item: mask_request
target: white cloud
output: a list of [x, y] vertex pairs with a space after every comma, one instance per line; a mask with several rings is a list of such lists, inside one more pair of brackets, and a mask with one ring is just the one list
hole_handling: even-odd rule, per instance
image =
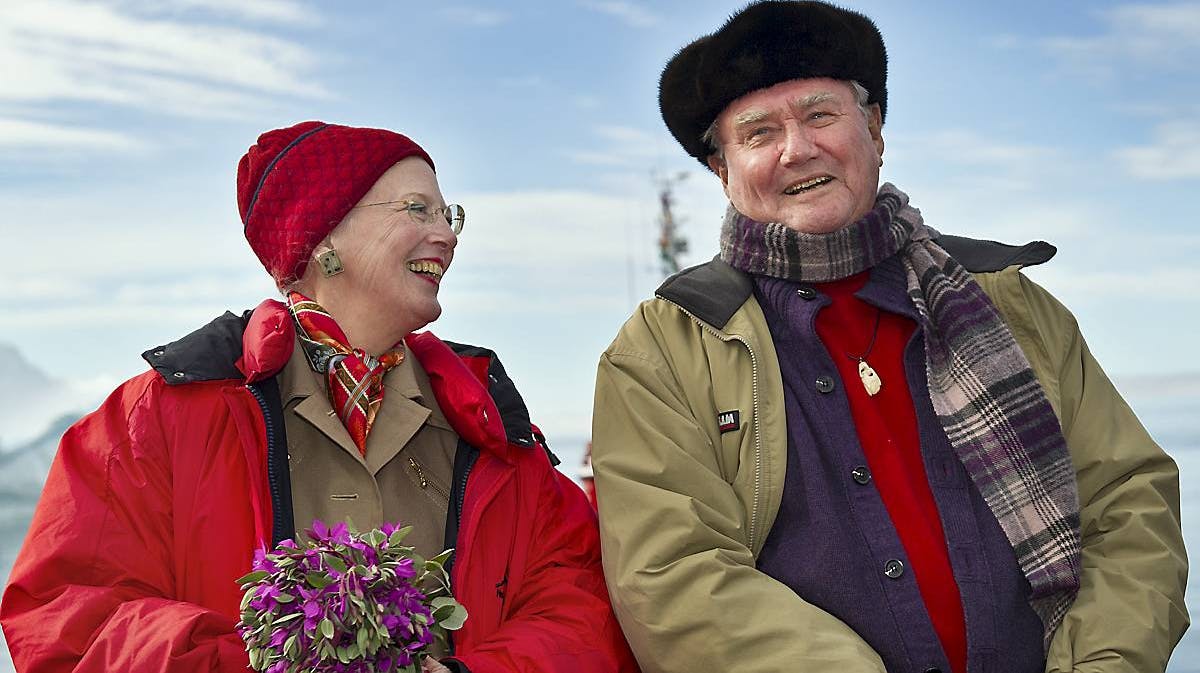
[[1065, 65], [1079, 75], [1101, 78], [1109, 77], [1119, 70], [1151, 64], [1158, 67], [1190, 69], [1200, 48], [1200, 3], [1172, 3], [1168, 4], [1129, 4], [1100, 11], [1096, 14], [1104, 24], [1104, 31], [1092, 36], [1055, 36], [1041, 41], [1042, 47], [1062, 60]]
[[1081, 304], [1092, 298], [1111, 304], [1115, 297], [1140, 302], [1152, 297], [1157, 301], [1175, 301], [1181, 310], [1184, 306], [1191, 306], [1186, 311], [1193, 312], [1200, 303], [1200, 295], [1195, 289], [1200, 286], [1200, 269], [1162, 264], [1158, 266], [1131, 264], [1136, 268], [1129, 271], [1100, 271], [1052, 266], [1036, 271], [1039, 279], [1059, 293], [1073, 297], [1071, 304]]
[[540, 75], [526, 75], [522, 76], [514, 76], [499, 78], [498, 82], [501, 86], [511, 88], [539, 88], [545, 85], [545, 81]]
[[[472, 221], [469, 233], [464, 233], [460, 255], [483, 255], [489, 267], [498, 264], [525, 264], [533, 245], [537, 246], [539, 259], [544, 271], [559, 267], [567, 275], [576, 264], [590, 260], [619, 259], [625, 250], [624, 240], [612, 236], [614, 217], [637, 205], [632, 199], [579, 191], [530, 191], [526, 192], [470, 194], [464, 196], [464, 203], [470, 203]], [[456, 257], [455, 265], [459, 265], [462, 260]]]
[[1193, 370], [1180, 373], [1149, 375], [1127, 375], [1119, 377], [1116, 381], [1123, 393], [1140, 397], [1185, 397], [1200, 398], [1200, 378]]
[[616, 17], [628, 25], [635, 28], [644, 28], [656, 25], [662, 21], [661, 17], [651, 12], [638, 4], [621, 0], [584, 0], [579, 4], [586, 8]]
[[[115, 105], [158, 114], [230, 118], [244, 117], [270, 108], [279, 97], [324, 98], [331, 94], [309, 75], [318, 62], [317, 56], [301, 45], [261, 31], [248, 30], [218, 18], [232, 15], [299, 24], [313, 17], [307, 10], [291, 2], [235, 3], [230, 0], [205, 2], [183, 0], [167, 7], [145, 3], [87, 3], [74, 0], [47, 0], [35, 3], [7, 3], [0, 5], [0, 62], [6, 64], [0, 88], [0, 103], [23, 108], [22, 118], [9, 123], [24, 123], [23, 141], [55, 146], [71, 143], [82, 149], [129, 149], [129, 142], [94, 122], [76, 122], [75, 131], [54, 135], [33, 132], [30, 127], [45, 123], [46, 112], [38, 115], [39, 105], [49, 110], [64, 102]], [[206, 10], [202, 19], [191, 12], [180, 13], [180, 9]]]
[[936, 160], [942, 162], [964, 165], [988, 165], [1028, 171], [1030, 166], [1053, 159], [1059, 152], [1056, 148], [1023, 143], [1010, 143], [999, 141], [973, 130], [958, 128], [924, 134], [904, 136], [888, 140], [888, 150], [885, 154], [885, 160], [898, 152], [920, 156], [922, 161]]
[[1154, 130], [1150, 144], [1120, 148], [1114, 151], [1115, 158], [1122, 163], [1130, 176], [1150, 180], [1200, 179], [1200, 123], [1191, 118], [1163, 122]]
[[[919, 206], [926, 207], [944, 195], [956, 197], [971, 209], [977, 208], [978, 198], [993, 200], [1004, 196], [1028, 199], [1053, 179], [1070, 178], [1072, 157], [1061, 149], [1049, 146], [1007, 141], [1004, 137], [963, 128], [952, 128], [941, 131], [911, 134], [898, 134], [888, 137], [884, 155], [883, 180], [897, 180], [902, 188], [915, 190], [912, 195], [920, 200]], [[922, 178], [933, 181], [920, 189]]]
[[[1106, 17], [1114, 30], [1136, 35], [1140, 35], [1147, 39], [1152, 37], [1166, 39], [1194, 48], [1200, 47], [1200, 3], [1184, 3], [1129, 5], [1120, 6], [1106, 12]], [[1152, 52], [1153, 48], [1147, 48], [1147, 53]], [[1148, 45], [1138, 44], [1139, 48]]]
[[483, 27], [489, 27], [499, 25], [508, 21], [510, 17], [509, 13], [495, 9], [472, 6], [455, 6], [443, 8], [441, 14], [453, 22]]
[[661, 156], [664, 148], [674, 149], [674, 142], [668, 140], [664, 133], [651, 133], [637, 128], [617, 125], [599, 125], [590, 130], [600, 141], [601, 148], [595, 148], [568, 150], [564, 154], [574, 162], [587, 165], [617, 167], [627, 167], [636, 170], [640, 173], [655, 162], [653, 160]]
[[0, 147], [13, 148], [28, 148], [32, 147], [130, 151], [143, 148], [143, 143], [127, 134], [107, 130], [80, 128], [58, 124], [51, 124], [25, 120], [0, 117]]
[[197, 10], [213, 14], [263, 22], [278, 22], [290, 24], [308, 24], [315, 23], [317, 17], [312, 10], [299, 3], [286, 0], [254, 0], [250, 2], [243, 0], [140, 0], [136, 2], [125, 2], [126, 6], [135, 4], [144, 11], [162, 13]]
[[585, 94], [580, 94], [572, 97], [571, 101], [577, 108], [590, 110], [598, 108], [601, 103], [601, 99], [597, 96]]

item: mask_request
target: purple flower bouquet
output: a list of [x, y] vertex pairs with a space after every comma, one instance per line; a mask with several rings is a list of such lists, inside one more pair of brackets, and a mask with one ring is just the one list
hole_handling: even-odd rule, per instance
[[402, 543], [412, 527], [399, 528], [390, 524], [361, 535], [342, 522], [331, 528], [316, 520], [302, 545], [286, 539], [270, 552], [261, 549], [256, 552], [252, 572], [237, 580], [244, 592], [238, 630], [247, 647], [251, 669], [273, 673], [363, 673], [417, 671], [436, 639], [446, 643], [448, 631], [460, 629], [467, 617], [466, 609], [450, 595], [449, 577], [444, 567], [452, 549], [426, 561]]

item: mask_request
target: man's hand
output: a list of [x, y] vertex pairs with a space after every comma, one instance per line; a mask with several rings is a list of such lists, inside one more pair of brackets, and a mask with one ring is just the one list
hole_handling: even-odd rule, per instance
[[422, 673], [451, 673], [450, 669], [445, 666], [435, 659], [431, 657], [425, 657], [422, 662]]

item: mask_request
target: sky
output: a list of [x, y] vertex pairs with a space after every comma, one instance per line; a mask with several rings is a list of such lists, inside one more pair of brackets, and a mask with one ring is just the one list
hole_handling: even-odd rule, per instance
[[[443, 338], [489, 346], [499, 353], [551, 442], [580, 443], [588, 436], [596, 360], [639, 300], [649, 297], [664, 275], [656, 262], [656, 182], [674, 178], [688, 265], [712, 258], [725, 199], [717, 180], [676, 145], [660, 120], [656, 91], [660, 69], [681, 46], [718, 26], [741, 3], [704, 0], [573, 0], [462, 4], [447, 2], [318, 3], [295, 0], [44, 0], [0, 4], [0, 224], [6, 245], [0, 265], [0, 339], [53, 378], [93, 405], [116, 383], [145, 369], [140, 352], [190, 332], [227, 309], [242, 311], [277, 293], [242, 237], [234, 190], [236, 162], [260, 132], [308, 119], [397, 130], [418, 140], [434, 158], [443, 194], [466, 207], [468, 220], [440, 293], [444, 315], [429, 328]], [[1164, 380], [1194, 388], [1200, 369], [1193, 344], [1200, 329], [1200, 236], [1186, 212], [1200, 184], [1200, 3], [1038, 2], [862, 2], [846, 3], [877, 21], [890, 56], [883, 178], [904, 189], [932, 227], [944, 232], [1016, 243], [1047, 239], [1061, 250], [1052, 262], [1028, 272], [1073, 309], [1096, 356], [1117, 379]], [[41, 429], [0, 427], [0, 440]]]

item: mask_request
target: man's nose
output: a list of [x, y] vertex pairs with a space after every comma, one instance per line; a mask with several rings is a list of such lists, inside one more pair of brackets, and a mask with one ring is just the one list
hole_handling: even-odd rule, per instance
[[797, 123], [785, 125], [785, 132], [783, 136], [780, 161], [784, 164], [791, 164], [802, 163], [815, 157], [819, 151], [816, 145], [809, 136], [807, 130], [801, 125]]

